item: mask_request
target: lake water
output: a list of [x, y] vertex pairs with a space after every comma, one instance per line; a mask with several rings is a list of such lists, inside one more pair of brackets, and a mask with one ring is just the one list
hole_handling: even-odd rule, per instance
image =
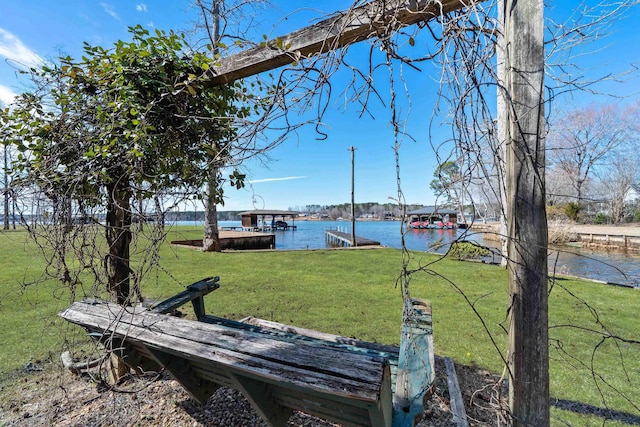
[[[593, 251], [577, 248], [564, 247], [550, 250], [549, 267], [558, 274], [570, 275], [626, 285], [640, 286], [640, 256], [611, 252]], [[318, 249], [327, 247], [324, 233], [326, 229], [340, 227], [344, 232], [351, 233], [351, 223], [347, 221], [296, 221], [297, 230], [276, 231], [276, 249]], [[459, 238], [483, 243], [481, 234], [465, 230], [405, 229], [405, 245], [407, 249], [421, 251], [433, 251], [444, 252], [452, 242]], [[356, 226], [356, 235], [380, 242], [384, 246], [401, 249], [401, 223], [397, 221], [357, 221]], [[221, 221], [219, 226], [241, 226], [240, 221]], [[500, 261], [497, 257], [487, 261]], [[487, 242], [489, 246], [494, 242]]]

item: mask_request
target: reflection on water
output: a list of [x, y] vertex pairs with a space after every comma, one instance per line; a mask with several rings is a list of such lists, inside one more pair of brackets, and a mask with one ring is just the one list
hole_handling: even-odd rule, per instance
[[[557, 274], [563, 274], [589, 278], [608, 282], [640, 286], [640, 256], [620, 253], [596, 251], [570, 247], [549, 249], [549, 268]], [[317, 249], [326, 247], [324, 231], [329, 228], [341, 227], [346, 232], [350, 232], [351, 222], [321, 221], [296, 221], [297, 230], [276, 231], [276, 249]], [[405, 229], [404, 239], [407, 249], [421, 251], [432, 251], [445, 252], [449, 244], [459, 238], [483, 243], [481, 234], [466, 230]], [[356, 235], [378, 241], [385, 247], [402, 248], [401, 223], [396, 221], [358, 221], [356, 225]], [[240, 221], [222, 221], [219, 226], [240, 226]], [[497, 256], [493, 261], [500, 261]]]
[[550, 249], [549, 254], [549, 269], [557, 274], [564, 274], [595, 279], [613, 283], [640, 286], [640, 256], [615, 252], [595, 251], [584, 248], [563, 247]]

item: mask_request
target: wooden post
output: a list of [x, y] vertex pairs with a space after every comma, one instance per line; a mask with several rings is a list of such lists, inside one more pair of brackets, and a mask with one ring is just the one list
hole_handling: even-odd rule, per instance
[[355, 230], [355, 210], [354, 199], [354, 175], [355, 177], [354, 168], [354, 155], [356, 148], [352, 146], [347, 150], [351, 151], [351, 244], [353, 248], [357, 246]]
[[130, 301], [130, 291], [131, 273], [130, 264], [131, 226], [131, 212], [130, 205], [132, 194], [131, 186], [126, 172], [120, 170], [113, 174], [113, 181], [107, 185], [107, 206], [105, 231], [107, 244], [109, 245], [109, 253], [106, 260], [108, 268], [108, 289], [113, 299], [121, 305], [128, 305]]
[[4, 192], [3, 190], [4, 198], [4, 230], [9, 230], [9, 195], [8, 164], [8, 147], [6, 143], [6, 135], [3, 141], [4, 165]]
[[509, 102], [507, 109], [507, 200], [509, 248], [508, 259], [510, 299], [509, 314], [509, 364], [510, 384], [509, 401], [513, 426], [548, 426], [550, 422], [549, 405], [548, 315], [547, 225], [545, 207], [544, 90], [543, 84], [544, 72], [544, 5], [542, 0], [504, 0], [505, 62], [505, 81]]

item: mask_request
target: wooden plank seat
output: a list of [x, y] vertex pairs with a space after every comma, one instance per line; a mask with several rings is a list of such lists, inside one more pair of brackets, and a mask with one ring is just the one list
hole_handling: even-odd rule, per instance
[[[413, 425], [416, 414], [413, 407], [398, 399], [398, 395], [403, 395], [395, 384], [395, 377], [407, 376], [398, 365], [401, 356], [398, 348], [362, 341], [252, 318], [240, 322], [207, 315], [200, 301], [205, 293], [218, 288], [209, 282], [198, 282], [186, 290], [195, 296], [192, 301], [200, 313], [198, 322], [155, 312], [153, 307], [176, 309], [173, 304], [164, 302], [151, 307], [125, 307], [101, 301], [76, 302], [60, 314], [64, 319], [84, 327], [113, 349], [123, 349], [124, 360], [134, 367], [146, 360], [151, 360], [166, 369], [198, 401], [205, 402], [219, 386], [231, 387], [243, 393], [269, 426], [284, 426], [294, 409], [348, 426], [395, 426]], [[420, 373], [422, 391], [410, 390], [412, 401], [417, 400], [420, 411], [426, 391], [425, 384], [430, 385], [434, 375], [431, 369]], [[433, 347], [424, 350], [424, 356], [433, 355]], [[181, 292], [183, 303], [190, 300]]]
[[249, 317], [236, 321], [208, 315], [199, 320], [204, 322], [230, 326], [234, 328], [239, 328], [277, 340], [292, 342], [305, 342], [311, 345], [343, 349], [353, 353], [360, 353], [387, 359], [390, 367], [392, 394], [395, 390], [395, 386], [399, 359], [399, 347], [364, 341], [284, 324], [253, 317]]

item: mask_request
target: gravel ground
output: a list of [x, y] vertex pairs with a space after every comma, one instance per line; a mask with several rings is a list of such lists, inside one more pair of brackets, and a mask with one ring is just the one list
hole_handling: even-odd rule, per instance
[[[27, 372], [16, 373], [0, 381], [0, 426], [133, 426], [219, 426], [256, 427], [265, 425], [241, 394], [231, 389], [221, 388], [204, 405], [200, 405], [187, 394], [177, 382], [162, 374], [128, 379], [114, 389], [96, 383], [87, 375], [77, 376], [54, 364], [45, 365], [42, 369], [32, 364]], [[471, 367], [456, 365], [459, 381], [471, 426], [498, 425], [499, 412], [496, 403], [496, 376], [484, 370]], [[426, 404], [419, 426], [455, 426], [450, 409], [444, 362], [438, 358], [436, 364], [437, 378], [433, 394]], [[289, 426], [335, 426], [339, 425], [296, 412], [289, 421]]]

